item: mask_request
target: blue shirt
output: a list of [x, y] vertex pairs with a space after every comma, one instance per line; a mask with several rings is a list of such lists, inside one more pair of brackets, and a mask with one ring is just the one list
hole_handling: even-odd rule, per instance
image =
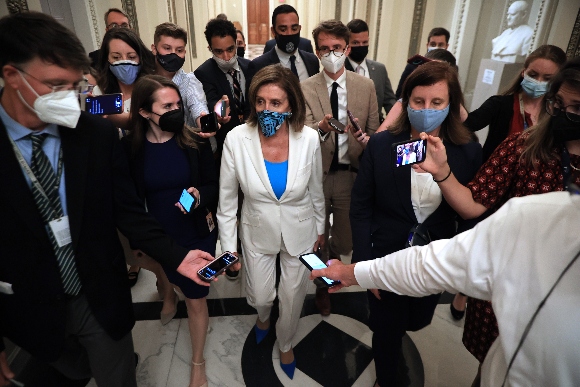
[[[31, 165], [32, 151], [32, 141], [29, 135], [47, 133], [48, 135], [42, 145], [42, 150], [46, 153], [55, 173], [57, 174], [59, 154], [61, 146], [61, 138], [56, 124], [50, 124], [41, 131], [33, 131], [23, 126], [11, 118], [6, 112], [0, 103], [0, 118], [5, 126], [8, 134], [16, 144], [29, 166]], [[65, 186], [65, 169], [63, 164], [59, 188], [59, 195], [64, 216], [67, 215], [66, 195]], [[22, 167], [21, 169], [30, 189], [32, 184], [30, 179]]]
[[288, 165], [288, 160], [283, 162], [277, 163], [270, 162], [264, 159], [265, 164], [269, 179], [273, 190], [278, 200], [282, 196], [286, 188], [287, 181]]

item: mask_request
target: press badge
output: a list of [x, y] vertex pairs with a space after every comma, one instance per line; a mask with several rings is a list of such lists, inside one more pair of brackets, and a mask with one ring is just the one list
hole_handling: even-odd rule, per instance
[[59, 247], [62, 247], [72, 242], [69, 224], [69, 219], [67, 215], [62, 217], [54, 220], [48, 223]]
[[213, 219], [212, 214], [211, 212], [208, 212], [207, 216], [206, 214], [206, 219], [208, 226], [210, 232], [212, 232], [214, 230], [215, 226]]

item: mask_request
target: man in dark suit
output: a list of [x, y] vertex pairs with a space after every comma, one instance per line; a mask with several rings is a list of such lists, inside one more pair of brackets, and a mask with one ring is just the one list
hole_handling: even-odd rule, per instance
[[195, 70], [194, 74], [203, 86], [208, 105], [212, 107], [225, 96], [229, 99], [230, 116], [223, 121], [215, 136], [217, 143], [217, 149], [215, 154], [218, 165], [221, 161], [221, 154], [226, 135], [233, 128], [243, 123], [249, 114], [249, 107], [246, 96], [246, 90], [248, 86], [248, 70], [249, 60], [237, 56], [237, 49], [236, 45], [237, 35], [235, 26], [229, 20], [213, 19], [206, 24], [205, 34], [209, 50], [214, 54]]
[[[298, 47], [300, 50], [314, 54], [313, 48], [312, 44], [310, 40], [302, 37], [300, 37]], [[276, 39], [271, 39], [266, 42], [264, 47], [263, 54], [264, 54], [272, 49], [276, 44]]]
[[368, 54], [369, 42], [369, 31], [367, 23], [360, 19], [353, 19], [346, 25], [351, 34], [349, 45], [351, 49], [350, 54], [345, 63], [345, 68], [350, 71], [353, 71], [361, 75], [371, 79], [374, 83], [377, 97], [379, 121], [383, 122], [383, 107], [386, 115], [388, 114], [391, 108], [396, 101], [391, 85], [385, 65], [384, 64], [365, 58]]
[[[106, 32], [113, 28], [131, 28], [131, 26], [128, 17], [124, 12], [117, 8], [111, 8], [104, 14], [105, 26], [105, 32]], [[91, 61], [91, 67], [95, 68], [96, 64], [99, 63], [100, 49], [90, 52], [88, 55]]]
[[155, 220], [146, 213], [130, 178], [126, 157], [121, 148], [116, 128], [106, 120], [80, 111], [77, 94], [88, 91], [86, 85], [78, 85], [89, 62], [83, 47], [74, 34], [48, 15], [27, 11], [0, 19], [0, 71], [5, 84], [0, 97], [0, 180], [4, 182], [0, 194], [0, 342], [0, 385], [7, 385], [7, 379], [15, 377], [9, 368], [1, 338], [6, 337], [36, 357], [47, 362], [71, 379], [80, 379], [93, 376], [99, 386], [136, 386], [135, 363], [131, 333], [134, 322], [130, 289], [127, 282], [125, 260], [116, 229], [127, 236], [133, 246], [202, 284], [195, 272], [212, 258], [208, 253], [187, 250], [174, 244]]
[[264, 67], [273, 64], [281, 63], [285, 67], [291, 70], [302, 81], [319, 72], [319, 62], [316, 56], [299, 48], [301, 26], [299, 23], [299, 17], [295, 8], [287, 4], [283, 4], [275, 8], [272, 15], [272, 23], [271, 32], [275, 36], [276, 44], [272, 49], [252, 61], [249, 66], [249, 76], [250, 82], [254, 74]]

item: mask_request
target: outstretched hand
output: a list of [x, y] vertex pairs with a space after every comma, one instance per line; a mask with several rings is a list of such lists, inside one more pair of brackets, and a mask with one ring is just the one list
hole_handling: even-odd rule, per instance
[[425, 159], [422, 163], [415, 164], [412, 166], [415, 170], [420, 168], [426, 172], [430, 173], [435, 179], [441, 178], [441, 174], [446, 174], [448, 170], [446, 150], [442, 140], [438, 137], [433, 136], [423, 132], [420, 135], [421, 139], [427, 141], [427, 153]]
[[[190, 250], [179, 266], [178, 265], [177, 271], [184, 276], [192, 280], [196, 283], [203, 286], [209, 286], [210, 284], [204, 281], [198, 276], [197, 272], [206, 265], [215, 259], [211, 254], [200, 250]], [[214, 281], [218, 280], [216, 278]]]
[[317, 269], [312, 271], [309, 278], [312, 280], [318, 277], [326, 277], [330, 279], [340, 281], [340, 284], [329, 288], [329, 293], [334, 293], [345, 287], [358, 284], [354, 275], [354, 268], [355, 264], [347, 265], [343, 264], [340, 260], [330, 260], [328, 263], [328, 267], [324, 269]]

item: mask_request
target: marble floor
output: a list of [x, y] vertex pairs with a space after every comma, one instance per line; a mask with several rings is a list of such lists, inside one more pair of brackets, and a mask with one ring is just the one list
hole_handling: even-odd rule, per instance
[[[310, 287], [294, 341], [297, 369], [292, 381], [279, 368], [278, 349], [273, 328], [260, 345], [256, 344], [252, 328], [257, 316], [255, 310], [247, 305], [245, 298], [245, 282], [242, 277], [232, 281], [223, 276], [211, 286], [208, 302], [210, 317], [205, 353], [208, 386], [365, 386], [373, 386], [375, 380], [371, 349], [372, 334], [364, 323], [367, 317], [365, 292], [359, 287], [352, 287], [331, 295], [333, 314], [323, 318], [318, 314], [314, 305], [314, 284]], [[142, 269], [137, 283], [132, 290], [137, 321], [133, 333], [135, 348], [141, 359], [137, 369], [138, 385], [144, 387], [187, 386], [189, 381], [191, 350], [184, 301], [179, 302], [177, 317], [163, 327], [159, 321], [160, 303], [157, 298], [154, 275]], [[404, 355], [410, 376], [403, 386], [470, 386], [477, 369], [477, 362], [461, 344], [463, 321], [457, 322], [452, 319], [449, 310], [450, 295], [445, 295], [438, 306], [431, 325], [418, 332], [410, 332], [404, 341]], [[91, 381], [88, 386], [95, 387], [95, 382]], [[350, 257], [342, 257], [347, 262]]]

